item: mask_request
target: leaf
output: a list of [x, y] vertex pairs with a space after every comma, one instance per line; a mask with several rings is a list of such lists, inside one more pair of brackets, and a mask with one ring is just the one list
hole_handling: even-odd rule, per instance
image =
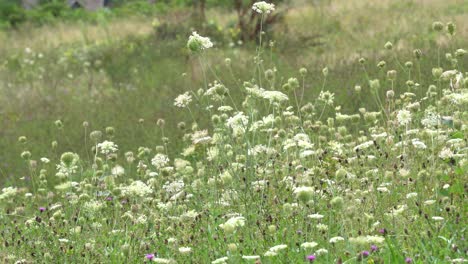
[[450, 193], [453, 194], [462, 195], [464, 193], [464, 189], [462, 184], [460, 182], [456, 182], [456, 183], [452, 185], [449, 189]]
[[464, 137], [463, 132], [459, 131], [457, 131], [453, 133], [450, 135], [451, 140], [452, 139], [463, 139]]

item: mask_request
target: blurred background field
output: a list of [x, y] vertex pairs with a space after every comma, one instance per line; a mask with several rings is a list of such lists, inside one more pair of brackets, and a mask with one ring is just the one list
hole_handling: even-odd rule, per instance
[[[59, 1], [47, 2], [34, 9], [26, 10], [14, 1], [0, 1], [0, 180], [7, 181], [20, 177], [26, 168], [19, 157], [23, 147], [16, 142], [19, 136], [28, 136], [28, 148], [35, 157], [58, 155], [65, 151], [75, 151], [85, 158], [90, 147], [85, 140], [91, 130], [104, 130], [107, 125], [116, 128], [115, 140], [123, 151], [139, 147], [160, 145], [161, 132], [155, 124], [159, 118], [166, 119], [166, 134], [181, 135], [174, 120], [191, 120], [186, 113], [172, 107], [174, 97], [186, 91], [196, 91], [204, 84], [198, 62], [190, 57], [185, 48], [187, 38], [194, 30], [211, 37], [216, 47], [205, 56], [211, 68], [209, 74], [223, 80], [237, 101], [241, 98], [240, 80], [250, 80], [255, 74], [249, 66], [255, 53], [255, 34], [240, 32], [236, 1], [208, 1], [203, 9], [192, 1], [157, 1], [156, 5], [141, 1], [116, 1], [113, 7], [91, 12], [80, 9], [71, 9]], [[415, 63], [414, 80], [421, 86], [412, 92], [423, 94], [432, 80], [422, 78], [418, 72], [430, 72], [434, 64], [449, 69], [450, 61], [445, 58], [446, 51], [468, 45], [468, 2], [463, 0], [350, 0], [346, 1], [320, 0], [291, 0], [277, 2], [279, 13], [267, 26], [268, 59], [267, 66], [275, 64], [282, 76], [281, 84], [291, 77], [300, 77], [298, 68], [307, 67], [305, 100], [316, 97], [324, 82], [322, 69], [327, 67], [330, 73], [324, 84], [342, 104], [342, 113], [354, 113], [361, 106], [371, 110], [378, 108], [368, 94], [368, 81], [365, 75], [380, 77], [409, 59]], [[457, 33], [452, 39], [447, 35], [436, 34], [431, 29], [432, 21], [454, 22], [457, 26]], [[397, 92], [408, 89], [404, 79], [400, 78], [396, 85]], [[384, 50], [383, 45], [390, 40], [394, 46], [393, 51]], [[416, 48], [422, 51], [421, 60], [415, 60], [413, 52]], [[465, 55], [458, 63], [466, 66], [468, 62]], [[53, 124], [60, 119], [64, 126], [60, 129]], [[357, 61], [361, 57], [367, 60], [363, 67]], [[195, 113], [201, 124], [209, 122]], [[387, 62], [382, 69], [376, 65], [383, 60]], [[225, 58], [231, 58], [232, 66], [226, 65]], [[57, 141], [57, 148], [51, 148], [52, 141]], [[359, 93], [354, 89], [357, 85], [363, 87]], [[253, 23], [247, 30], [256, 31]], [[176, 147], [177, 141], [168, 145]], [[90, 126], [83, 127], [85, 120]]]

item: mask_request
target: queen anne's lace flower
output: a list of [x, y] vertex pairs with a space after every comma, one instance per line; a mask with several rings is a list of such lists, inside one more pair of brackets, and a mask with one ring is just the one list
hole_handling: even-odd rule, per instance
[[187, 43], [187, 47], [193, 52], [200, 52], [206, 49], [213, 47], [213, 43], [211, 41], [208, 37], [204, 37], [200, 36], [197, 32], [193, 32], [189, 39]]
[[275, 5], [270, 3], [264, 2], [266, 1], [260, 1], [262, 2], [257, 2], [253, 4], [252, 9], [256, 12], [260, 14], [268, 14], [274, 11], [275, 9]]
[[397, 117], [398, 123], [403, 126], [409, 125], [412, 119], [411, 114], [411, 112], [407, 110], [400, 110], [399, 112], [398, 110]]
[[188, 106], [192, 100], [192, 98], [189, 92], [185, 92], [185, 93], [180, 95], [175, 98], [174, 105], [181, 108], [184, 108]]
[[123, 195], [130, 196], [136, 196], [143, 197], [148, 195], [152, 193], [153, 192], [150, 186], [146, 185], [144, 182], [140, 181], [135, 181], [130, 184], [130, 185], [123, 187], [120, 188], [122, 192]]
[[163, 168], [164, 166], [168, 164], [169, 160], [169, 159], [166, 155], [159, 153], [154, 156], [154, 157], [151, 161], [152, 165], [159, 169]]

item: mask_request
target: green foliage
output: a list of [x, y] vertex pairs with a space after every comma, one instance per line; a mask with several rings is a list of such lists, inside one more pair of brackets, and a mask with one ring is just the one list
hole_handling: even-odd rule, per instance
[[0, 23], [2, 23], [6, 26], [11, 27], [15, 27], [24, 22], [27, 20], [27, 16], [25, 10], [15, 1], [2, 0], [1, 2], [0, 0]]

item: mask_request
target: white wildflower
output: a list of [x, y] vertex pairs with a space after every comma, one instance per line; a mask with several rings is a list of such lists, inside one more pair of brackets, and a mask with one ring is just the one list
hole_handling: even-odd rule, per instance
[[260, 259], [260, 256], [256, 255], [246, 256], [248, 255], [244, 255], [243, 254], [242, 259], [249, 260], [255, 260]]
[[116, 152], [118, 149], [118, 147], [114, 142], [108, 141], [107, 140], [97, 145], [98, 149], [100, 149], [101, 153], [107, 155]]
[[181, 247], [178, 249], [180, 253], [184, 254], [188, 254], [192, 252], [192, 249], [189, 247]]
[[269, 14], [275, 10], [275, 5], [271, 3], [268, 3], [264, 1], [260, 1], [262, 2], [257, 2], [253, 4], [252, 9], [256, 12], [260, 14]]
[[405, 126], [411, 123], [411, 119], [412, 121], [411, 112], [407, 110], [400, 110], [399, 112], [398, 110], [397, 117], [398, 122], [401, 126]]
[[153, 192], [152, 188], [145, 184], [144, 182], [140, 181], [135, 181], [130, 184], [130, 185], [123, 187], [120, 188], [122, 192], [123, 195], [130, 196], [135, 196], [144, 197], [150, 194]]
[[230, 258], [227, 257], [221, 257], [223, 258], [219, 258], [211, 262], [213, 264], [226, 264], [228, 259]]
[[213, 43], [211, 42], [210, 38], [201, 36], [196, 32], [192, 32], [192, 34], [193, 35], [189, 36], [189, 39], [187, 43], [187, 47], [193, 52], [200, 52], [206, 49], [213, 47]]
[[311, 249], [317, 246], [319, 244], [315, 242], [304, 242], [306, 243], [302, 243], [300, 247], [306, 249]]
[[338, 242], [344, 241], [345, 239], [343, 237], [339, 236], [335, 237], [332, 237], [329, 241], [329, 243], [334, 244]]
[[169, 163], [169, 159], [166, 155], [159, 153], [154, 156], [154, 157], [151, 161], [152, 165], [159, 169], [163, 168], [165, 166]]
[[192, 96], [188, 93], [190, 92], [186, 92], [183, 94], [181, 94], [175, 98], [174, 103], [175, 106], [182, 108], [184, 108], [188, 106], [192, 100]]

